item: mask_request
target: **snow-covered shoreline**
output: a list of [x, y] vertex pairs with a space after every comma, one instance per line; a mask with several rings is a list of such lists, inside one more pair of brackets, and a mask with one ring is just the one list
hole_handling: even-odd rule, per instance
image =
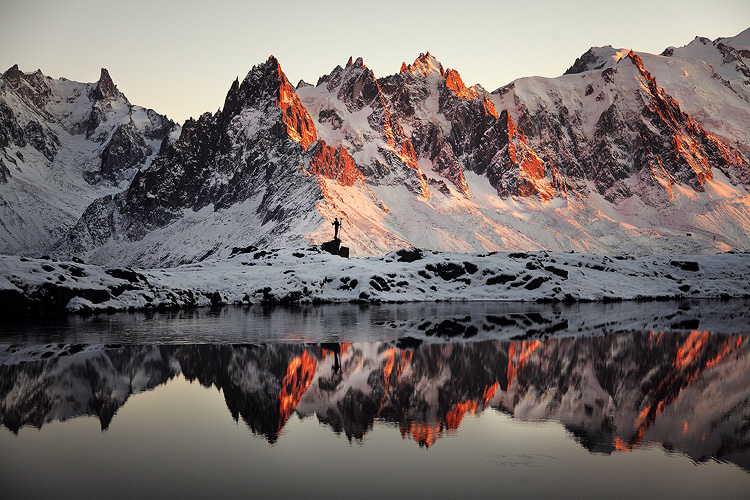
[[257, 250], [222, 260], [212, 260], [166, 269], [105, 268], [88, 264], [0, 255], [0, 308], [7, 315], [24, 315], [30, 313], [76, 313], [177, 308], [229, 304], [461, 301], [543, 301], [556, 302], [750, 297], [750, 252], [730, 252], [713, 255], [660, 255], [637, 257], [548, 252], [470, 254], [404, 249], [379, 257], [346, 259], [330, 255], [313, 247], [304, 249]]

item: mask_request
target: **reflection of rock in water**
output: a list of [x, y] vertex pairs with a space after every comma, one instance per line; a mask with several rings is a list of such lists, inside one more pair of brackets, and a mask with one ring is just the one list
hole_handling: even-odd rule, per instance
[[[13, 365], [0, 364], [0, 419], [3, 425], [16, 434], [22, 425], [40, 428], [45, 424], [57, 420], [63, 421], [81, 415], [93, 415], [99, 418], [102, 430], [106, 430], [115, 414], [132, 393], [151, 389], [165, 382], [174, 375], [167, 359], [159, 346], [132, 346], [125, 349], [111, 349], [68, 353], [78, 350], [76, 346], [61, 346], [57, 350], [58, 355], [45, 360]], [[39, 346], [43, 356], [55, 352], [54, 346]]]
[[69, 346], [43, 346], [48, 359], [0, 366], [0, 420], [13, 432], [26, 425], [35, 426], [80, 415], [98, 415], [104, 428], [131, 394], [157, 387], [181, 371], [187, 379], [221, 389], [231, 416], [244, 421], [254, 432], [275, 443], [290, 415], [311, 416], [350, 439], [362, 439], [378, 419], [397, 424], [403, 436], [427, 447], [458, 429], [466, 415], [479, 413], [491, 407], [522, 420], [548, 419], [560, 421], [581, 445], [595, 453], [610, 453], [653, 442], [684, 453], [698, 461], [714, 458], [732, 461], [750, 470], [748, 461], [750, 404], [750, 344], [745, 337], [696, 332], [686, 333], [645, 333], [562, 339], [419, 344], [408, 350], [381, 343], [239, 346], [220, 345], [140, 346], [89, 349], [77, 352]]

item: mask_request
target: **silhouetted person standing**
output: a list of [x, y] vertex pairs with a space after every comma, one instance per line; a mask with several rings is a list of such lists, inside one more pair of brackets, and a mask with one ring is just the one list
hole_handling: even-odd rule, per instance
[[338, 236], [339, 231], [341, 224], [342, 224], [340, 220], [336, 217], [333, 223], [332, 224], [334, 227], [335, 232], [334, 239], [339, 239]]
[[324, 350], [328, 351], [333, 352], [334, 356], [334, 362], [332, 366], [332, 371], [335, 375], [341, 373], [342, 367], [340, 360], [341, 344], [337, 343], [322, 343], [321, 346]]
[[340, 373], [342, 368], [341, 365], [339, 356], [340, 348], [339, 349], [339, 350], [334, 351], [334, 363], [332, 367], [332, 371], [336, 374]]

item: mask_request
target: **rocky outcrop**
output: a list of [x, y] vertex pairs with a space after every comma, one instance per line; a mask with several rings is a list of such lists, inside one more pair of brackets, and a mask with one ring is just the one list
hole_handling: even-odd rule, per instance
[[306, 171], [314, 175], [320, 175], [338, 182], [345, 186], [352, 187], [357, 180], [365, 181], [362, 172], [358, 169], [354, 160], [344, 147], [340, 145], [338, 149], [327, 145], [325, 142], [321, 141], [315, 145], [310, 162], [307, 166]]
[[92, 89], [91, 94], [94, 101], [116, 101], [121, 95], [106, 69], [102, 68], [99, 80], [97, 81], [96, 86]]
[[[565, 193], [566, 187], [565, 181], [555, 167], [550, 163], [545, 164], [528, 145], [524, 133], [518, 133], [512, 119], [504, 110], [493, 128], [498, 140], [506, 144], [491, 158], [487, 169], [478, 171], [486, 176], [492, 186], [496, 188], [500, 197], [518, 196], [527, 197], [536, 197], [543, 201], [548, 201], [558, 195]], [[488, 148], [492, 151], [498, 146]]]
[[38, 70], [32, 73], [28, 73], [21, 72], [17, 64], [10, 68], [2, 75], [3, 87], [14, 93], [32, 107], [43, 110], [49, 101], [52, 95], [52, 89], [46, 77]]
[[101, 153], [100, 171], [88, 173], [87, 178], [92, 184], [97, 180], [91, 176], [99, 175], [113, 183], [119, 181], [121, 173], [143, 164], [148, 156], [151, 156], [154, 152], [146, 143], [143, 137], [132, 123], [119, 126], [112, 135], [107, 145]]
[[[328, 255], [348, 256], [345, 243], [348, 229], [343, 236], [305, 249], [259, 250], [255, 247], [234, 247], [229, 259], [212, 259], [177, 267], [169, 271], [143, 269], [124, 273], [121, 267], [105, 267], [81, 263], [81, 259], [65, 262], [0, 255], [0, 282], [4, 287], [0, 297], [0, 306], [8, 317], [45, 313], [87, 313], [120, 310], [176, 309], [226, 303], [237, 304], [377, 303], [451, 301], [458, 298], [469, 301], [512, 301], [565, 303], [601, 301], [689, 299], [750, 298], [750, 285], [746, 278], [750, 268], [750, 253], [729, 253], [711, 256], [653, 256], [629, 259], [583, 254], [537, 252], [525, 253], [458, 254], [454, 253], [395, 251], [380, 258], [346, 261]], [[118, 216], [111, 198], [102, 198], [97, 213], [103, 218], [88, 221], [88, 227], [105, 229], [81, 234], [81, 242], [106, 246], [115, 235], [107, 231], [107, 221]]]
[[589, 71], [602, 70], [615, 64], [619, 61], [625, 51], [618, 51], [610, 45], [603, 47], [592, 47], [582, 55], [576, 59], [573, 65], [565, 71], [564, 75], [574, 74], [578, 74]]

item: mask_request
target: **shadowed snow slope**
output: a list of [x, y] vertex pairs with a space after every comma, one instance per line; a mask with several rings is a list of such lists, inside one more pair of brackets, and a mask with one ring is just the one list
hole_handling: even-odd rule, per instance
[[78, 83], [63, 78], [53, 79], [39, 72], [23, 73], [16, 64], [0, 77], [0, 253], [39, 254], [65, 234], [75, 223], [89, 204], [100, 196], [116, 193], [126, 187], [138, 169], [147, 167], [155, 156], [179, 136], [180, 127], [155, 111], [130, 104], [126, 97], [116, 87], [106, 69], [102, 69], [99, 81], [92, 83]]

